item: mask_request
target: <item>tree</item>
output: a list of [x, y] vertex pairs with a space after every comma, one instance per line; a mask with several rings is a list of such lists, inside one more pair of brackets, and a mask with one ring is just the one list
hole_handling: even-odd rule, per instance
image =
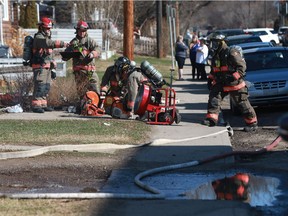
[[25, 9], [25, 20], [26, 20], [25, 24], [25, 28], [37, 28], [38, 19], [37, 18], [37, 11], [36, 4], [35, 0], [31, 0], [33, 1], [28, 1], [27, 5]]
[[38, 19], [37, 18], [37, 14], [36, 1], [34, 0], [30, 1], [29, 0], [27, 4], [22, 3], [20, 6], [20, 16], [19, 25], [24, 28], [37, 28]]

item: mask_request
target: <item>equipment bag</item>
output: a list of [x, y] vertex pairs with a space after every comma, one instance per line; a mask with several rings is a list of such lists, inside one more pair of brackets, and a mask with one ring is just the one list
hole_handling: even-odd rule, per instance
[[33, 37], [29, 35], [30, 36], [26, 36], [24, 40], [23, 55], [23, 65], [26, 66], [32, 66], [33, 50], [32, 52], [33, 47], [33, 43], [34, 39]]

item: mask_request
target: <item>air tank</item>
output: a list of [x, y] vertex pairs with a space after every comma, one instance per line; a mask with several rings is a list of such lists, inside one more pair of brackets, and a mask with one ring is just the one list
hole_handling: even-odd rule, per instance
[[33, 37], [31, 36], [26, 36], [24, 40], [23, 55], [23, 61], [24, 59], [23, 63], [25, 66], [29, 65], [31, 62], [30, 61], [32, 57], [32, 53], [33, 41]]
[[147, 61], [146, 60], [142, 62], [140, 67], [143, 74], [155, 85], [160, 87], [167, 83], [163, 79], [163, 77], [161, 73], [156, 69]]

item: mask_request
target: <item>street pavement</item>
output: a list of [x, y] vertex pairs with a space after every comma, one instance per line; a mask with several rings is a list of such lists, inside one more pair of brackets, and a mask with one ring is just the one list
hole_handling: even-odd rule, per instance
[[[107, 183], [100, 192], [107, 193], [114, 193], [149, 194], [151, 193], [135, 185], [134, 178], [139, 172], [159, 167], [176, 165], [193, 161], [197, 161], [232, 152], [229, 134], [225, 126], [208, 127], [200, 124], [205, 117], [207, 109], [208, 93], [206, 81], [196, 80], [192, 80], [191, 69], [191, 65], [185, 65], [184, 70], [184, 80], [175, 81], [171, 87], [175, 89], [177, 102], [176, 106], [180, 113], [182, 119], [179, 124], [165, 125], [151, 125], [153, 133], [151, 137], [152, 142], [139, 148], [132, 160], [133, 164], [133, 168], [126, 166], [122, 169], [113, 171], [111, 176]], [[189, 215], [202, 216], [219, 215], [240, 216], [253, 215], [253, 211], [247, 203], [215, 200], [186, 200], [174, 197], [173, 199], [143, 199], [99, 199], [95, 200], [95, 205], [99, 207], [93, 210], [93, 215], [102, 216], [142, 216], [147, 215], [156, 216], [184, 216]], [[44, 114], [25, 113], [16, 113], [5, 115], [0, 115], [0, 119], [10, 118], [11, 119], [58, 119], [73, 118], [73, 114], [62, 112], [48, 112]], [[219, 170], [232, 164], [235, 160], [231, 157], [211, 162], [208, 166], [204, 166], [203, 170], [208, 167], [212, 173], [215, 167]], [[195, 168], [197, 171], [202, 170], [201, 165]], [[166, 185], [164, 180], [157, 185]], [[170, 187], [164, 190], [169, 191]], [[85, 120], [88, 118], [78, 118]], [[201, 181], [205, 184], [205, 179]], [[177, 77], [176, 71], [174, 76]]]

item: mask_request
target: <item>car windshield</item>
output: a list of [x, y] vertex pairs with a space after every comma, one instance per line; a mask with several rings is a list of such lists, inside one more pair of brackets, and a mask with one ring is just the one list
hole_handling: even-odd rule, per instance
[[283, 50], [278, 50], [280, 51], [268, 51], [258, 52], [248, 53], [244, 54], [245, 59], [247, 66], [247, 72], [256, 70], [273, 69], [288, 68], [288, 52]]

